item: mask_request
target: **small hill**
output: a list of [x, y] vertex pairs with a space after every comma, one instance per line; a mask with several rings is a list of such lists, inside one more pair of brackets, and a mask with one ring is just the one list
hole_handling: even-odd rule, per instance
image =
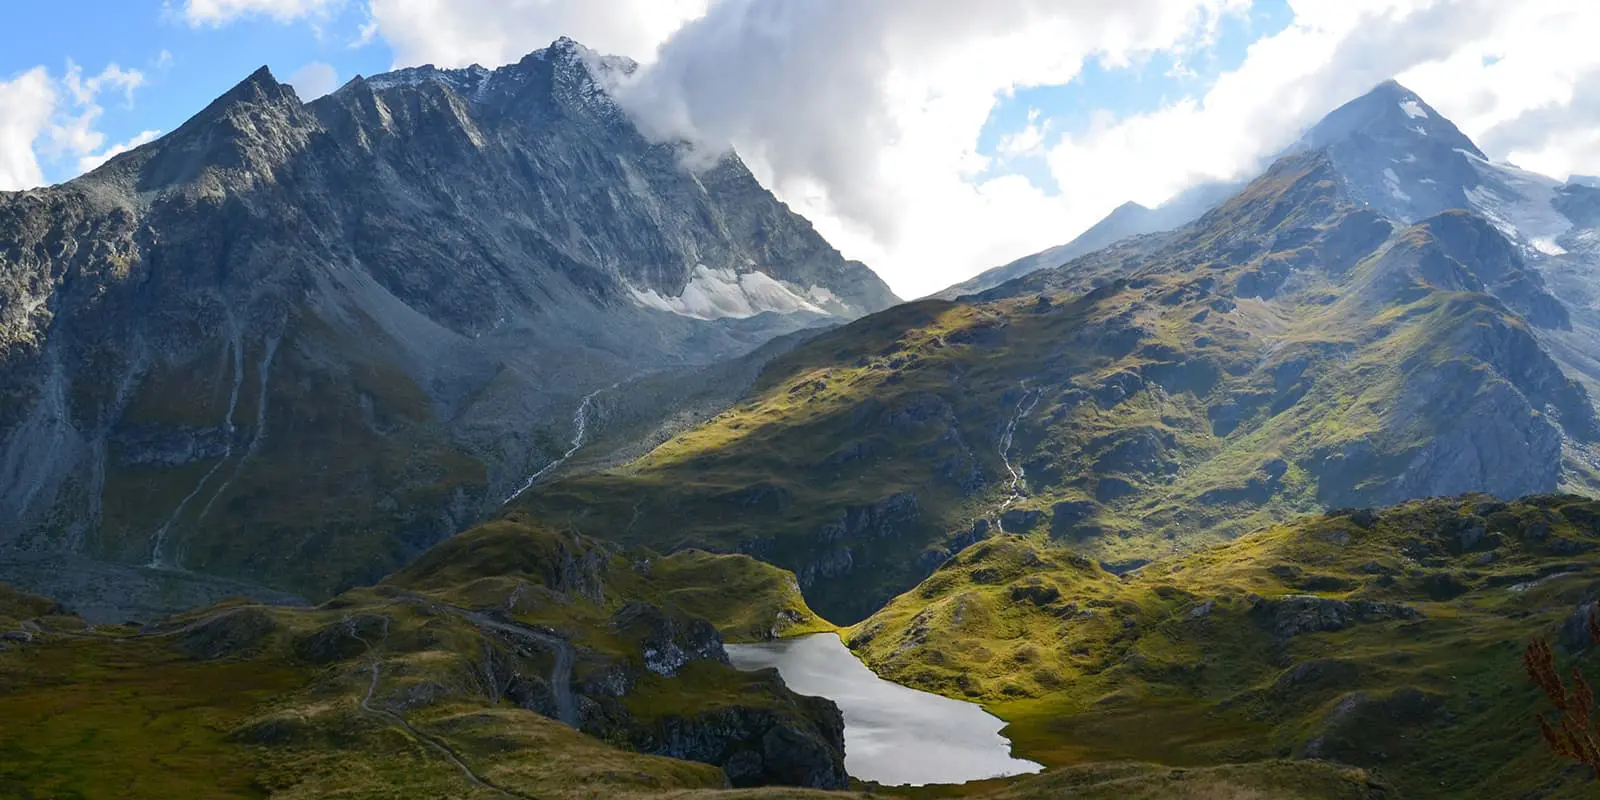
[[454, 538], [376, 587], [352, 590], [317, 608], [287, 608], [235, 601], [145, 627], [87, 628], [45, 600], [0, 592], [0, 634], [16, 625], [0, 653], [0, 795], [105, 797], [552, 796], [653, 796], [667, 790], [775, 785], [845, 788], [841, 714], [830, 701], [794, 695], [773, 672], [743, 673], [728, 666], [722, 642], [831, 628], [807, 609], [790, 575], [746, 557], [628, 551], [524, 522], [501, 521]]
[[1565, 658], [1591, 648], [1580, 622], [1600, 597], [1600, 502], [1569, 496], [1543, 496], [1507, 503], [1480, 496], [1405, 504], [1385, 511], [1343, 511], [1241, 537], [1234, 542], [1155, 562], [1120, 577], [1039, 537], [1003, 536], [975, 545], [941, 566], [931, 577], [846, 634], [846, 642], [880, 674], [913, 686], [982, 702], [1004, 719], [1020, 754], [1051, 766], [1129, 760], [1196, 766], [1288, 758], [1326, 760], [1374, 770], [1406, 798], [1587, 797], [1593, 781], [1567, 773], [1544, 748], [1532, 717], [1546, 702], [1522, 672], [1522, 649], [1532, 636], [1549, 636]]

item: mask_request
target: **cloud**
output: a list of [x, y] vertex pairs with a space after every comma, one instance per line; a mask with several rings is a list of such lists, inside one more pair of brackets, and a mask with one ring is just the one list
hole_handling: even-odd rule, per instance
[[1017, 88], [1068, 83], [1091, 56], [1110, 65], [1129, 64], [1155, 51], [1186, 52], [1205, 46], [1226, 14], [1242, 11], [1245, 4], [1228, 0], [1129, 0], [1115, 4], [1084, 0], [995, 0], [978, 13], [962, 0], [725, 0], [674, 34], [660, 49], [657, 62], [619, 90], [619, 98], [647, 131], [660, 138], [683, 138], [709, 148], [732, 145], [766, 183], [813, 220], [842, 249], [873, 264], [903, 295], [935, 290], [1004, 253], [1060, 243], [1064, 228], [1087, 223], [1125, 198], [1105, 198], [1073, 208], [1014, 174], [980, 180], [990, 161], [977, 152], [977, 138], [1000, 96]]
[[711, 0], [371, 0], [370, 11], [377, 32], [393, 47], [397, 67], [426, 63], [455, 67], [476, 63], [496, 65], [512, 62], [564, 35], [602, 52], [629, 56], [647, 62], [658, 44], [685, 22], [705, 13]]
[[996, 153], [1003, 157], [1010, 158], [1028, 155], [1036, 155], [1042, 152], [1044, 144], [1052, 126], [1052, 121], [1047, 119], [1041, 121], [1041, 111], [1037, 109], [1030, 109], [1027, 123], [1023, 128], [1002, 136], [996, 147]]
[[99, 101], [104, 93], [120, 94], [127, 105], [132, 105], [134, 91], [145, 82], [143, 73], [111, 64], [98, 73], [87, 77], [80, 66], [69, 60], [62, 78], [53, 78], [45, 67], [36, 67], [0, 85], [0, 107], [8, 112], [0, 118], [0, 189], [32, 188], [46, 183], [44, 166], [66, 163], [74, 174], [92, 169], [115, 155], [154, 139], [160, 132], [147, 130], [122, 143], [105, 146], [106, 135], [98, 128], [104, 109]]
[[348, 43], [348, 47], [352, 49], [356, 49], [364, 47], [370, 44], [377, 39], [379, 31], [379, 23], [374, 19], [370, 19], [359, 27], [356, 38], [352, 40]]
[[124, 142], [115, 144], [100, 152], [87, 154], [78, 158], [77, 167], [79, 173], [86, 173], [98, 167], [117, 155], [153, 141], [162, 133], [158, 130], [145, 130]]
[[1400, 79], [1460, 126], [1487, 154], [1559, 178], [1574, 172], [1600, 172], [1600, 49], [1593, 47], [1594, 31], [1600, 30], [1600, 5], [1586, 0], [1537, 0], [1498, 7], [1491, 33], [1458, 49], [1447, 58], [1413, 69]]
[[37, 67], [0, 83], [0, 108], [7, 110], [0, 118], [0, 190], [15, 190], [35, 187], [44, 183], [43, 173], [34, 149], [55, 109], [59, 96], [55, 85], [43, 67]]
[[245, 17], [267, 17], [276, 22], [283, 23], [311, 17], [324, 16], [344, 0], [184, 0], [180, 16], [191, 26], [206, 26], [219, 27]]
[[312, 62], [304, 66], [288, 77], [287, 83], [293, 86], [302, 101], [309, 101], [327, 94], [338, 87], [338, 78], [336, 70], [329, 64], [322, 62]]
[[1319, 3], [1296, 2], [1296, 19], [1286, 30], [1253, 43], [1240, 67], [1221, 76], [1201, 98], [1185, 98], [1160, 108], [1120, 119], [1101, 118], [1084, 133], [1061, 140], [1047, 155], [1054, 176], [1090, 185], [1117, 185], [1129, 198], [1147, 205], [1157, 204], [1200, 181], [1244, 177], [1259, 167], [1262, 158], [1281, 150], [1322, 115], [1387, 79], [1425, 62], [1449, 55], [1461, 43], [1486, 34], [1496, 22], [1486, 0], [1442, 3], [1348, 0], [1335, 7]]
[[127, 70], [114, 63], [108, 65], [98, 74], [85, 78], [80, 66], [68, 59], [66, 73], [60, 81], [74, 107], [74, 111], [59, 110], [47, 128], [44, 151], [47, 155], [59, 157], [65, 155], [81, 157], [92, 156], [104, 146], [105, 136], [97, 127], [104, 110], [99, 101], [100, 95], [108, 91], [122, 92], [126, 104], [131, 108], [134, 90], [144, 84], [144, 75], [137, 70]]

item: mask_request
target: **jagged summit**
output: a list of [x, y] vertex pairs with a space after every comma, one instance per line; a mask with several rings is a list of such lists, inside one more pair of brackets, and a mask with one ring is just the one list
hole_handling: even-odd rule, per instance
[[1331, 154], [1346, 186], [1355, 199], [1400, 222], [1411, 223], [1449, 209], [1472, 207], [1468, 193], [1479, 184], [1479, 172], [1474, 163], [1487, 161], [1482, 151], [1449, 120], [1399, 82], [1389, 80], [1329, 113], [1286, 152], [1325, 149]]
[[1317, 148], [1341, 144], [1353, 138], [1367, 138], [1394, 144], [1413, 142], [1420, 138], [1434, 140], [1440, 145], [1465, 151], [1479, 158], [1487, 158], [1478, 147], [1449, 120], [1430, 106], [1417, 94], [1392, 79], [1380, 84], [1368, 92], [1331, 112], [1307, 133], [1301, 142], [1305, 148]]
[[475, 63], [467, 67], [455, 69], [441, 69], [432, 64], [404, 68], [368, 77], [358, 76], [345, 84], [337, 91], [342, 92], [357, 86], [364, 85], [374, 90], [378, 90], [400, 86], [413, 86], [430, 81], [438, 82], [468, 93], [476, 88], [491, 75], [491, 71]]
[[212, 118], [237, 105], [259, 105], [293, 100], [298, 105], [299, 99], [292, 87], [278, 81], [268, 66], [263, 65], [214, 100], [192, 118], [190, 122]]
[[566, 36], [562, 36], [546, 47], [532, 52], [515, 62], [491, 69], [476, 63], [461, 68], [443, 68], [430, 64], [402, 68], [370, 76], [358, 76], [345, 84], [335, 94], [351, 92], [363, 86], [377, 92], [404, 86], [417, 86], [433, 83], [448, 87], [469, 100], [480, 100], [503, 89], [513, 93], [539, 71], [550, 70], [564, 77], [557, 82], [587, 86], [603, 87], [616, 76], [631, 74], [637, 67], [637, 63], [626, 57], [601, 54]]

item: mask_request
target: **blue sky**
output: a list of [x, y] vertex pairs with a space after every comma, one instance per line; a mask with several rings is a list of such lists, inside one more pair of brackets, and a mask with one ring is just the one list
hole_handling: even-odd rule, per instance
[[1127, 65], [1108, 66], [1098, 59], [1090, 59], [1075, 78], [1067, 84], [1021, 88], [1000, 98], [979, 134], [978, 153], [995, 158], [984, 177], [1008, 173], [1023, 175], [1039, 189], [1056, 194], [1060, 188], [1040, 153], [1007, 156], [999, 150], [1003, 138], [1024, 128], [1031, 122], [1050, 121], [1047, 133], [1041, 144], [1044, 149], [1063, 135], [1082, 135], [1097, 118], [1112, 120], [1154, 110], [1185, 96], [1202, 94], [1220, 75], [1240, 67], [1250, 43], [1281, 32], [1294, 18], [1287, 0], [1257, 0], [1245, 14], [1225, 17], [1211, 46], [1186, 56], [1160, 51]]

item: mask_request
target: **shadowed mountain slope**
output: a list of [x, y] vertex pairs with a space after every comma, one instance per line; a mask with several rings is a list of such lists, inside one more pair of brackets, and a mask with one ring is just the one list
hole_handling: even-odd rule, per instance
[[[0, 577], [73, 593], [76, 588], [30, 567], [44, 553], [238, 578], [316, 597], [380, 576], [489, 512], [567, 450], [590, 399], [647, 374], [685, 373], [758, 349], [772, 337], [877, 311], [896, 299], [864, 265], [845, 260], [809, 226], [761, 187], [735, 156], [691, 174], [676, 146], [646, 141], [601, 86], [634, 67], [564, 40], [499, 70], [417, 68], [361, 80], [306, 105], [263, 68], [170, 134], [61, 186], [0, 195], [0, 518]], [[624, 409], [635, 426], [673, 414], [676, 391], [654, 391], [657, 407]]]

